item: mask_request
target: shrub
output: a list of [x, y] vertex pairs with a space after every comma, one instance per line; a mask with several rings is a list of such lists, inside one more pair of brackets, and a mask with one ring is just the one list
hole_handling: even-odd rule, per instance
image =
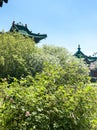
[[[2, 130], [8, 129], [17, 130], [21, 129], [22, 130], [93, 130], [93, 120], [96, 112], [97, 106], [96, 107], [97, 102], [97, 98], [95, 89], [93, 87], [80, 83], [73, 85], [65, 83], [65, 80], [61, 80], [62, 77], [64, 77], [65, 71], [60, 65], [60, 67], [55, 65], [53, 66], [49, 64], [45, 64], [45, 66], [42, 72], [43, 73], [37, 73], [35, 77], [28, 76], [24, 78], [19, 81], [15, 79], [14, 80], [10, 85], [6, 83], [5, 82], [0, 85], [4, 87], [3, 91], [4, 99], [1, 108], [0, 116], [1, 126]], [[96, 130], [96, 125], [95, 128]]]

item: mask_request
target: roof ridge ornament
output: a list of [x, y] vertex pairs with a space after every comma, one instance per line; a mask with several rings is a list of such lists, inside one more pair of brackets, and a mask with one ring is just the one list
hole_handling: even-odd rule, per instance
[[81, 50], [80, 45], [79, 43], [78, 45], [78, 51], [80, 51]]
[[18, 25], [25, 26], [20, 22], [18, 23], [16, 24]]

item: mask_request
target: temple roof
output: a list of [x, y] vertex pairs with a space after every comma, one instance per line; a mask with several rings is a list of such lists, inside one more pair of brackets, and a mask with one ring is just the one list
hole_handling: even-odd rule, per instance
[[78, 51], [73, 55], [76, 56], [78, 58], [83, 58], [86, 63], [89, 64], [93, 62], [97, 61], [97, 57], [92, 56], [88, 56], [84, 54], [81, 50], [80, 45], [78, 45]]
[[78, 45], [78, 51], [73, 55], [79, 58], [86, 58], [87, 57], [81, 50], [80, 45]]
[[14, 31], [18, 32], [23, 35], [26, 36], [27, 36], [34, 39], [35, 43], [37, 43], [41, 40], [46, 38], [47, 36], [47, 34], [43, 34], [37, 33], [39, 34], [33, 33], [27, 28], [27, 24], [25, 24], [25, 26], [22, 24], [21, 23], [15, 24], [15, 23], [14, 21], [10, 29], [10, 32], [14, 32]]
[[2, 7], [3, 6], [3, 2], [8, 3], [8, 0], [0, 0], [0, 7]]

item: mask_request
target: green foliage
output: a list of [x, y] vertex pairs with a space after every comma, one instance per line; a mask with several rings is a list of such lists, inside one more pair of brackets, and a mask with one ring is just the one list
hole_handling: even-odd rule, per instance
[[7, 80], [6, 82], [2, 81], [0, 85], [2, 92], [3, 100], [1, 105], [0, 116], [0, 121], [2, 130], [11, 130], [9, 129], [16, 130], [94, 130], [97, 129], [96, 125], [94, 129], [94, 117], [97, 110], [97, 91], [95, 91], [95, 88], [91, 87], [91, 86], [80, 83], [74, 84], [73, 85], [65, 83], [66, 82], [63, 78], [65, 73], [65, 71], [60, 65], [60, 67], [56, 65], [45, 64], [44, 67], [43, 71], [41, 73], [37, 73], [35, 77], [28, 76], [19, 80], [13, 79], [15, 80], [11, 84], [7, 84]]
[[1, 33], [0, 36], [0, 76], [1, 78], [10, 77], [14, 77], [18, 78], [27, 76], [29, 74], [33, 76], [35, 76], [37, 72], [42, 72], [42, 71], [44, 67], [44, 63], [48, 63], [54, 65], [61, 66], [65, 71], [64, 79], [66, 83], [74, 84], [78, 82], [87, 82], [88, 80], [88, 73], [89, 73], [87, 68], [82, 61], [80, 61], [73, 56], [64, 48], [52, 46], [49, 46], [45, 45], [41, 48], [35, 47], [34, 44], [33, 40], [23, 36], [17, 33]]
[[18, 78], [20, 77], [28, 74], [27, 65], [26, 63], [28, 55], [31, 53], [32, 53], [34, 46], [34, 41], [33, 43], [32, 39], [25, 37], [17, 33], [1, 33], [0, 36], [0, 77], [8, 77], [8, 75], [12, 77], [16, 77]]
[[16, 33], [2, 33], [0, 36], [0, 78], [4, 78], [0, 80], [0, 128], [3, 130], [62, 130], [90, 130], [97, 129], [96, 124], [97, 121], [95, 117], [96, 117], [97, 100], [96, 93], [97, 91], [92, 87], [85, 84], [89, 84], [89, 78], [88, 76], [89, 72], [87, 67], [82, 61], [77, 59], [73, 56], [64, 48], [52, 46], [48, 46], [46, 45], [41, 48], [35, 47], [33, 41], [27, 37], [22, 36]]
[[89, 81], [89, 76], [88, 78], [89, 73], [89, 69], [88, 68], [84, 63], [84, 62], [73, 56], [64, 48], [60, 47], [50, 46], [45, 45], [41, 48], [37, 48], [33, 50], [35, 51], [30, 55], [29, 54], [27, 65], [28, 63], [29, 69], [29, 71], [33, 74], [35, 75], [37, 72], [42, 72], [42, 71], [44, 67], [44, 63], [48, 63], [54, 65], [56, 65], [60, 67], [60, 66], [65, 70], [65, 74], [63, 78], [65, 81], [65, 83], [74, 84], [78, 83], [79, 82], [83, 82], [85, 83]]

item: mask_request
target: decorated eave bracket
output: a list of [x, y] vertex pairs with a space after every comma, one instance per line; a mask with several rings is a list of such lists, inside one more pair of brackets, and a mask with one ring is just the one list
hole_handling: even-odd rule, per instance
[[3, 6], [3, 2], [8, 3], [8, 0], [0, 0], [0, 7], [2, 7]]

